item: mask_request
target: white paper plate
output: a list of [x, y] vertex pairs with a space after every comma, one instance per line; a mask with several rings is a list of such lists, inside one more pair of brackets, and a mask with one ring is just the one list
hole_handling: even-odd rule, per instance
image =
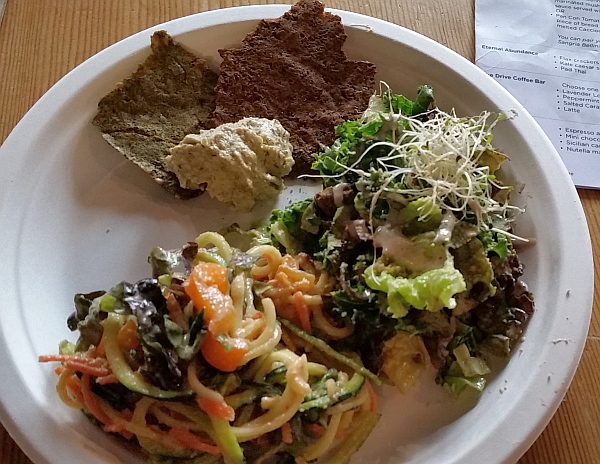
[[[235, 216], [206, 196], [184, 203], [172, 198], [137, 168], [128, 163], [105, 143], [91, 123], [99, 99], [148, 56], [151, 31], [165, 29], [181, 42], [218, 65], [218, 48], [237, 45], [261, 18], [280, 17], [290, 6], [272, 5], [219, 10], [178, 19], [134, 35], [97, 54], [64, 77], [23, 118], [0, 149], [0, 243], [2, 247], [0, 317], [0, 416], [6, 428], [33, 461], [61, 464], [139, 462], [135, 456], [91, 424], [78, 412], [67, 409], [55, 395], [53, 366], [37, 364], [38, 355], [56, 352], [59, 340], [75, 338], [66, 327], [74, 293], [108, 288], [122, 279], [133, 280], [147, 276], [146, 255], [153, 246], [178, 247], [201, 231], [238, 221], [247, 222], [250, 216]], [[526, 266], [525, 278], [536, 297], [537, 310], [526, 332], [526, 338], [505, 369], [491, 382], [475, 406], [472, 398], [451, 401], [432, 381], [404, 398], [391, 390], [380, 391], [383, 418], [353, 463], [494, 463], [515, 461], [530, 446], [554, 413], [573, 376], [584, 345], [591, 312], [593, 285], [592, 252], [585, 219], [576, 191], [554, 148], [524, 108], [482, 71], [447, 48], [399, 26], [356, 14], [337, 11], [349, 31], [345, 49], [351, 58], [370, 60], [378, 66], [378, 76], [398, 91], [413, 96], [419, 83], [433, 84], [438, 105], [466, 116], [485, 111], [514, 111], [517, 116], [497, 127], [495, 145], [510, 155], [509, 176], [526, 185], [518, 201], [528, 208], [516, 232], [535, 239], [537, 243], [520, 254]], [[291, 187], [277, 204], [286, 205], [289, 199], [308, 196], [307, 186]]]

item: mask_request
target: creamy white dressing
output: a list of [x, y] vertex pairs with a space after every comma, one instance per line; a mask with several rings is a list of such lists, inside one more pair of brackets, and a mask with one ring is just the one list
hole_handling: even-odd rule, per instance
[[334, 203], [337, 209], [338, 208], [342, 206], [343, 206], [344, 190], [344, 188], [346, 184], [342, 183], [339, 183], [332, 187]]
[[453, 212], [447, 211], [443, 216], [435, 237], [433, 241], [436, 244], [442, 244], [448, 242], [451, 238], [454, 227], [457, 221], [456, 217]]
[[396, 263], [401, 264], [407, 267], [412, 271], [420, 273], [443, 267], [446, 259], [445, 254], [434, 253], [428, 252], [426, 246], [415, 242], [403, 234], [400, 229], [392, 227], [386, 224], [377, 228], [374, 234], [373, 238], [375, 246], [382, 248], [383, 255]]

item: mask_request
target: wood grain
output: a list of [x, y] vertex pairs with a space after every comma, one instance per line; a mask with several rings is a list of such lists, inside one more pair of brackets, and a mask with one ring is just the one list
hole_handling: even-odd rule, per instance
[[[203, 11], [251, 4], [294, 3], [290, 1], [232, 0], [64, 0], [51, 2], [46, 0], [9, 0], [0, 30], [0, 143], [4, 141], [12, 129], [34, 103], [58, 80], [77, 65], [104, 48], [136, 32], [171, 19]], [[523, 464], [577, 464], [600, 463], [600, 281], [597, 274], [593, 316], [586, 347], [580, 367], [560, 408], [544, 432], [518, 463]], [[325, 3], [329, 7], [352, 11], [387, 20], [421, 33], [449, 47], [472, 61], [474, 57], [474, 0], [332, 0]], [[580, 191], [592, 237], [594, 259], [600, 263], [600, 191]], [[0, 425], [0, 464], [31, 463]]]

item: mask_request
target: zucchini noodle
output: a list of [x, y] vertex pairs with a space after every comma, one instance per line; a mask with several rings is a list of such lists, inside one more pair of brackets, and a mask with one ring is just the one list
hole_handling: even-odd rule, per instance
[[148, 397], [144, 397], [137, 401], [132, 418], [130, 423], [140, 426], [147, 426], [146, 417], [150, 408], [154, 402], [154, 400]]
[[273, 304], [272, 300], [267, 298], [262, 300], [263, 308], [264, 310], [265, 328], [258, 338], [248, 343], [248, 350], [243, 359], [244, 364], [270, 351], [278, 344], [281, 337], [281, 327], [276, 318], [275, 306]]
[[240, 316], [240, 321], [243, 316], [250, 317], [254, 316], [257, 311], [254, 302], [253, 283], [254, 283], [253, 279], [247, 276], [243, 272], [234, 277], [231, 283], [230, 290], [230, 295], [234, 303], [234, 305]]
[[204, 232], [198, 236], [195, 240], [199, 248], [201, 248], [211, 244], [215, 246], [220, 256], [223, 258], [226, 263], [230, 262], [233, 254], [231, 247], [224, 237], [220, 234], [215, 232]]
[[136, 403], [136, 409], [140, 408], [136, 417], [129, 421], [124, 420], [121, 414], [105, 402], [99, 399], [102, 409], [111, 420], [116, 424], [122, 425], [125, 430], [133, 434], [137, 437], [147, 438], [161, 444], [163, 446], [173, 449], [179, 448], [178, 446], [170, 442], [168, 438], [150, 429], [147, 425], [145, 415], [149, 406], [153, 399], [146, 397], [144, 397]]
[[[175, 402], [155, 401], [150, 408], [150, 412], [160, 423], [172, 427], [181, 428], [196, 432], [201, 432], [200, 436], [208, 441], [217, 442], [217, 434], [208, 415], [196, 408], [192, 408], [191, 406]], [[180, 416], [180, 418], [173, 417]]]
[[259, 245], [261, 246], [256, 246], [248, 250], [248, 254], [255, 255], [253, 254], [259, 255], [263, 258], [259, 259], [252, 268], [251, 273], [255, 279], [261, 279], [266, 278], [272, 274], [279, 266], [282, 259], [282, 255], [275, 247], [268, 245]]
[[349, 429], [352, 423], [352, 420], [355, 414], [355, 410], [349, 410], [342, 413], [342, 417], [339, 426], [338, 431], [338, 435], [343, 434]]
[[288, 369], [286, 373], [286, 386], [284, 392], [272, 405], [271, 409], [262, 415], [241, 426], [236, 426], [232, 427], [234, 434], [240, 442], [251, 440], [279, 428], [296, 414], [300, 405], [304, 401], [304, 396], [311, 391], [310, 385], [308, 383], [308, 365], [306, 355], [301, 355]]
[[364, 405], [369, 403], [369, 397], [368, 388], [365, 383], [361, 388], [358, 394], [329, 408], [327, 411], [327, 415], [332, 415], [345, 412], [356, 409]]
[[254, 375], [253, 378], [255, 382], [262, 381], [266, 376], [270, 372], [278, 365], [284, 365], [287, 367], [291, 365], [298, 360], [299, 356], [287, 349], [279, 349], [268, 354], [261, 363], [259, 368]]
[[331, 446], [335, 439], [342, 416], [341, 411], [332, 415], [330, 419], [325, 433], [318, 441], [306, 448], [302, 454], [302, 457], [307, 461], [311, 461], [316, 459], [323, 455]]
[[164, 413], [156, 407], [159, 401], [148, 397], [143, 397], [137, 402], [130, 422], [120, 420], [120, 415], [113, 408], [106, 404], [102, 406], [106, 414], [116, 423], [122, 426], [126, 431], [135, 435], [142, 447], [153, 449], [158, 446], [171, 453], [179, 455], [186, 455], [192, 452], [184, 446], [178, 443], [165, 433], [159, 432], [157, 427], [154, 431], [147, 424], [146, 416], [149, 414], [153, 415], [159, 422], [172, 427], [181, 427], [190, 430], [204, 431], [206, 427], [200, 427], [196, 424], [192, 422], [174, 420], [168, 414]]
[[232, 299], [235, 310], [235, 321], [233, 325], [233, 329], [234, 333], [241, 327], [242, 321], [244, 313], [245, 299], [245, 279], [242, 273], [236, 276], [235, 276], [230, 285], [230, 295]]
[[246, 315], [251, 317], [257, 312], [254, 301], [254, 290], [253, 292], [254, 280], [250, 277], [244, 277], [245, 297], [245, 311]]
[[[212, 256], [218, 255], [218, 284], [211, 273], [192, 275], [211, 292], [219, 292], [227, 302], [228, 315], [233, 321], [222, 333], [211, 333], [211, 324], [223, 306], [223, 299], [187, 294], [186, 284], [174, 279], [160, 289], [165, 301], [165, 320], [169, 318], [169, 330], [180, 330], [184, 339], [180, 368], [183, 373], [180, 387], [170, 390], [159, 389], [140, 371], [141, 347], [147, 341], [139, 327], [144, 323], [132, 312], [108, 310], [108, 316], [101, 320], [103, 346], [96, 359], [57, 357], [53, 360], [68, 359], [72, 364], [63, 366], [57, 381], [58, 396], [69, 407], [86, 410], [103, 424], [103, 430], [137, 441], [150, 455], [165, 455], [175, 459], [193, 459], [196, 463], [239, 462], [244, 453], [239, 443], [259, 439], [252, 445], [264, 448], [261, 459], [265, 461], [296, 446], [297, 462], [311, 461], [324, 455], [334, 442], [337, 433], [349, 428], [355, 411], [370, 399], [365, 387], [357, 393], [348, 386], [348, 374], [328, 368], [328, 361], [321, 363], [307, 360], [311, 345], [300, 338], [293, 351], [281, 345], [283, 323], [278, 320], [280, 311], [293, 319], [301, 311], [321, 334], [332, 339], [345, 338], [353, 332], [350, 326], [336, 327], [323, 312], [323, 297], [335, 287], [335, 279], [324, 271], [306, 254], [282, 255], [274, 246], [262, 245], [253, 248], [247, 253], [260, 256], [250, 269], [228, 265], [226, 274], [223, 262], [231, 263], [234, 251], [220, 234], [209, 232], [198, 235], [196, 241], [199, 247], [208, 247]], [[318, 440], [307, 437], [300, 449], [295, 442], [298, 430], [290, 428], [292, 419], [306, 420], [297, 414], [309, 410], [328, 426]], [[100, 388], [111, 388], [97, 379], [113, 378], [122, 386], [137, 393], [139, 398], [132, 404], [124, 397], [126, 407], [118, 407], [90, 389], [94, 383]], [[212, 369], [223, 369], [208, 360], [214, 349], [230, 353], [231, 347], [242, 351], [232, 370], [210, 377], [205, 369], [210, 362]], [[266, 444], [266, 435], [280, 429], [283, 441], [278, 444]], [[197, 319], [202, 306], [210, 309], [208, 319]], [[80, 372], [70, 366], [81, 366], [89, 371]], [[213, 341], [205, 345], [207, 335], [213, 335]], [[213, 349], [214, 340], [223, 345]], [[331, 406], [347, 395], [349, 399]], [[193, 262], [203, 260], [199, 253]]]
[[333, 339], [342, 339], [348, 337], [352, 334], [354, 330], [353, 326], [349, 325], [340, 328], [330, 323], [324, 315], [322, 305], [315, 305], [313, 309], [314, 323], [315, 327], [317, 328], [328, 336]]
[[187, 372], [187, 378], [190, 388], [196, 393], [198, 397], [208, 400], [218, 402], [224, 402], [223, 396], [219, 393], [203, 385], [200, 381], [197, 376], [197, 358], [193, 358], [195, 359], [189, 364]]
[[206, 426], [191, 420], [187, 417], [184, 419], [178, 419], [161, 409], [161, 406], [171, 412], [178, 412], [168, 406], [170, 405], [159, 405], [155, 402], [150, 408], [152, 415], [161, 423], [171, 427], [182, 427], [194, 431], [206, 432]]
[[255, 319], [251, 318], [245, 318], [242, 322], [241, 326], [238, 330], [234, 332], [235, 337], [242, 338], [249, 340], [256, 339], [265, 328], [266, 324], [265, 317]]
[[321, 295], [317, 295], [303, 294], [302, 297], [304, 301], [308, 306], [313, 307], [321, 307], [323, 303], [322, 297]]
[[153, 411], [159, 410], [163, 408], [175, 413], [186, 418], [190, 422], [188, 427], [192, 430], [204, 431], [207, 433], [211, 433], [211, 425], [208, 416], [203, 412], [198, 409], [185, 404], [169, 401], [156, 401], [152, 407]]
[[75, 371], [67, 368], [65, 368], [60, 374], [57, 382], [56, 389], [59, 396], [63, 403], [72, 408], [77, 409], [84, 409], [85, 405], [80, 402], [75, 396], [74, 394], [70, 393], [67, 384], [68, 380], [75, 374]]
[[[279, 365], [285, 365], [286, 368], [290, 366], [298, 360], [300, 356], [288, 349], [284, 348], [272, 352], [259, 361], [260, 363], [253, 376], [253, 381], [258, 382], [263, 381], [268, 373], [270, 372]], [[309, 361], [307, 364], [309, 375], [317, 377], [323, 376], [327, 372], [327, 367], [321, 364]]]

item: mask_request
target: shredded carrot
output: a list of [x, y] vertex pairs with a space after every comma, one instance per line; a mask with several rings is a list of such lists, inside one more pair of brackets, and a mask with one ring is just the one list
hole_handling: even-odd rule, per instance
[[127, 351], [131, 350], [136, 349], [140, 346], [140, 342], [137, 336], [137, 326], [136, 321], [130, 318], [120, 329], [117, 336], [117, 342], [119, 346], [123, 351]]
[[60, 365], [56, 367], [55, 367], [54, 371], [56, 375], [61, 375], [65, 368], [64, 366]]
[[[293, 304], [276, 304], [276, 312], [278, 316], [290, 321], [297, 326], [301, 326], [301, 323], [299, 319], [298, 314]], [[292, 299], [293, 302], [293, 296]]]
[[252, 440], [250, 441], [252, 442], [258, 446], [263, 447], [267, 447], [269, 444], [269, 440], [266, 434], [263, 434]]
[[97, 367], [84, 362], [80, 362], [74, 360], [65, 362], [65, 367], [76, 371], [98, 377], [106, 376], [110, 374], [110, 369], [106, 366]]
[[286, 329], [282, 327], [282, 334], [281, 338], [284, 343], [291, 351], [296, 352], [297, 350], [297, 346], [295, 342], [293, 340], [287, 329]]
[[110, 371], [107, 360], [103, 358], [91, 358], [75, 355], [43, 355], [38, 358], [39, 362], [59, 362], [64, 363], [64, 366], [69, 369], [86, 374], [99, 377], [105, 376], [110, 374]]
[[120, 413], [124, 420], [130, 422], [133, 416], [133, 411], [132, 411], [129, 409], [124, 409], [120, 411]]
[[292, 429], [290, 423], [286, 421], [281, 427], [282, 441], [287, 444], [291, 444], [293, 441]]
[[347, 438], [348, 436], [349, 435], [347, 430], [338, 430], [336, 434], [335, 433], [335, 438], [339, 440], [343, 440]]
[[302, 292], [298, 291], [293, 296], [294, 307], [297, 313], [298, 317], [300, 321], [301, 328], [307, 333], [311, 333], [312, 331], [310, 320], [310, 309], [304, 300]]
[[[293, 284], [290, 280], [288, 275], [280, 270], [277, 270], [274, 274], [273, 278], [268, 281], [268, 284], [274, 287], [283, 288], [292, 288]], [[279, 268], [281, 270], [281, 264]]]
[[82, 388], [80, 379], [76, 375], [72, 375], [67, 381], [66, 386], [68, 390], [72, 393], [75, 398], [81, 405], [85, 405], [85, 401], [82, 392]]
[[81, 390], [84, 404], [87, 410], [97, 419], [106, 426], [110, 426], [114, 425], [113, 422], [107, 414], [103, 410], [99, 402], [99, 398], [91, 391], [91, 380], [89, 374], [83, 374], [81, 381]]
[[38, 361], [43, 363], [46, 362], [58, 362], [77, 361], [81, 361], [86, 363], [90, 365], [99, 367], [107, 364], [106, 359], [100, 358], [94, 358], [86, 357], [78, 355], [66, 355], [54, 354], [52, 355], [41, 355], [38, 357]]
[[365, 379], [368, 390], [370, 401], [370, 408], [373, 412], [377, 411], [377, 398], [374, 390], [371, 384], [368, 380]]
[[125, 427], [123, 423], [118, 423], [120, 422], [114, 423], [114, 422], [110, 425], [105, 425], [103, 428], [104, 431], [111, 433], [118, 433], [122, 435], [127, 438], [133, 438], [133, 434], [125, 429]]
[[[134, 434], [126, 430], [125, 427], [126, 419], [123, 417], [117, 417], [122, 420], [113, 420], [105, 410], [106, 409], [112, 410], [111, 406], [107, 404], [100, 398], [91, 391], [91, 376], [88, 374], [83, 374], [80, 383], [83, 403], [88, 411], [90, 413], [103, 424], [103, 429], [107, 432], [120, 434], [127, 439], [132, 439]], [[118, 412], [113, 410], [113, 414], [120, 416], [122, 415]]]
[[217, 418], [226, 420], [230, 422], [235, 419], [235, 412], [233, 408], [223, 401], [218, 401], [206, 398], [198, 397], [197, 402], [199, 407], [205, 412], [211, 416]]
[[94, 358], [95, 357], [105, 357], [104, 338], [104, 332], [103, 334], [100, 341], [98, 345], [95, 349], [93, 353]]
[[190, 449], [215, 455], [221, 454], [219, 447], [205, 441], [200, 437], [192, 433], [189, 429], [182, 427], [174, 426], [169, 430], [168, 435], [171, 438], [182, 445]]
[[119, 383], [119, 382], [118, 378], [112, 373], [107, 375], [99, 377], [96, 378], [96, 383], [102, 385]]
[[173, 293], [169, 293], [166, 299], [166, 306], [172, 321], [185, 330], [189, 330], [189, 326], [186, 320], [182, 309], [174, 294]]
[[310, 423], [306, 425], [306, 427], [310, 433], [317, 437], [321, 436], [325, 433], [326, 429], [321, 425], [317, 423]]

